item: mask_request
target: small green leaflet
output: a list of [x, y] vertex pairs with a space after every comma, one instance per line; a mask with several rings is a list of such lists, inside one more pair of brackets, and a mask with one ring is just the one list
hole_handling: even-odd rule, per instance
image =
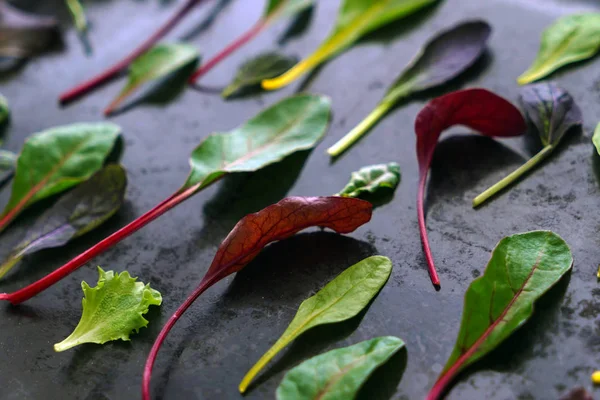
[[113, 148], [121, 130], [119, 126], [109, 123], [88, 123], [69, 125], [53, 128], [34, 135], [27, 139], [18, 158], [11, 196], [0, 218], [0, 232], [25, 209], [35, 202], [66, 190], [86, 180], [94, 173], [100, 169]]
[[503, 238], [494, 250], [483, 276], [474, 280], [466, 292], [461, 325], [455, 347], [443, 371], [428, 396], [428, 400], [440, 399], [458, 373], [487, 354], [507, 338], [530, 318], [534, 310], [534, 303], [571, 269], [573, 262], [571, 251], [565, 241], [553, 232], [547, 231], [533, 231]]
[[272, 19], [277, 18], [284, 18], [291, 17], [300, 12], [311, 6], [315, 3], [315, 0], [268, 0], [267, 6], [264, 12], [263, 17], [264, 20]]
[[371, 339], [348, 347], [333, 350], [317, 356], [305, 361], [288, 372], [284, 377], [276, 392], [277, 400], [312, 400], [316, 399], [329, 400], [339, 399], [344, 400], [354, 399], [362, 386], [375, 369], [387, 362], [394, 354], [404, 347], [404, 343], [401, 339], [390, 336]]
[[125, 271], [120, 274], [112, 271], [104, 271], [98, 266], [99, 278], [97, 286], [92, 288], [84, 281], [82, 285], [84, 296], [82, 303], [83, 310], [81, 318], [73, 333], [61, 342], [54, 345], [55, 352], [61, 352], [84, 343], [92, 343], [103, 344], [109, 341], [118, 340], [130, 341], [129, 335], [134, 331], [138, 333], [139, 329], [147, 326], [148, 322], [143, 316], [152, 304], [158, 306], [162, 304], [162, 297], [160, 293], [132, 277]]
[[262, 80], [272, 78], [281, 74], [288, 70], [298, 61], [297, 57], [288, 56], [275, 52], [266, 52], [259, 55], [245, 62], [240, 66], [232, 83], [225, 88], [222, 93], [222, 97], [228, 98], [235, 94], [241, 90], [250, 87], [260, 85]]
[[196, 48], [190, 45], [181, 43], [176, 43], [172, 44], [158, 44], [139, 57], [130, 65], [128, 75], [128, 82], [117, 97], [104, 111], [105, 115], [111, 114], [125, 99], [128, 96], [144, 84], [154, 80], [166, 77], [180, 69], [198, 62], [200, 58], [200, 54]]
[[59, 247], [99, 226], [116, 213], [123, 203], [127, 182], [125, 170], [119, 165], [111, 164], [97, 172], [89, 179], [64, 196], [42, 215], [27, 232], [24, 240], [15, 247], [0, 268], [0, 279], [18, 262], [26, 255], [34, 253], [43, 249]]
[[593, 143], [599, 155], [600, 153], [600, 123], [597, 125], [592, 138]]
[[0, 187], [13, 175], [17, 159], [17, 155], [9, 151], [4, 150], [0, 150]]
[[10, 116], [10, 110], [8, 104], [8, 102], [4, 96], [0, 95], [0, 128], [1, 128], [7, 123]]
[[285, 73], [275, 78], [263, 80], [262, 85], [265, 90], [275, 90], [285, 86], [322, 63], [350, 46], [361, 37], [368, 33], [396, 20], [410, 15], [426, 6], [434, 3], [439, 0], [344, 0], [340, 8], [335, 26], [331, 34], [312, 54]]
[[267, 365], [269, 361], [285, 347], [307, 330], [320, 325], [340, 322], [352, 318], [367, 306], [385, 284], [390, 275], [392, 268], [392, 263], [388, 258], [381, 256], [373, 256], [363, 260], [347, 269], [339, 275], [313, 296], [302, 302], [296, 315], [286, 330], [277, 341], [260, 359], [249, 371], [243, 379], [239, 386], [240, 393], [244, 393], [256, 375]]
[[228, 133], [215, 133], [206, 138], [192, 153], [190, 161], [191, 171], [186, 182], [180, 191], [195, 187], [199, 190], [209, 185], [227, 173], [234, 172], [248, 172], [257, 170], [267, 165], [281, 160], [293, 152], [311, 149], [325, 133], [329, 122], [331, 105], [330, 100], [323, 96], [302, 94], [287, 98], [264, 110], [241, 126]]
[[543, 32], [541, 45], [535, 60], [529, 69], [518, 78], [518, 83], [522, 85], [544, 78], [561, 67], [571, 63], [587, 59], [595, 55], [600, 49], [600, 13], [587, 13], [561, 17]]
[[400, 182], [401, 175], [400, 172], [400, 167], [397, 163], [393, 163], [373, 165], [361, 168], [359, 171], [352, 173], [350, 181], [338, 195], [345, 197], [360, 197], [366, 194], [373, 194], [381, 190], [389, 190], [394, 191]]

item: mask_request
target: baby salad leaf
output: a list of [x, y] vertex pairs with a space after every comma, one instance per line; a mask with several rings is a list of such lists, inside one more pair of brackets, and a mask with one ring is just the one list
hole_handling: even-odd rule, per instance
[[582, 113], [569, 93], [552, 82], [544, 82], [524, 87], [521, 91], [520, 102], [527, 118], [537, 130], [543, 147], [541, 151], [512, 173], [476, 197], [473, 201], [473, 207], [477, 207], [533, 169], [543, 160], [550, 155], [567, 132], [572, 131], [572, 128], [582, 125]]
[[600, 123], [597, 125], [592, 138], [593, 143], [598, 153], [600, 154]]
[[0, 279], [18, 262], [26, 255], [31, 254], [43, 249], [59, 247], [99, 226], [116, 213], [123, 203], [127, 181], [125, 170], [119, 165], [111, 164], [97, 172], [89, 179], [64, 196], [41, 216], [28, 231], [24, 240], [13, 249], [7, 259], [0, 267]]
[[0, 218], [0, 231], [4, 230], [8, 224], [12, 221], [26, 208], [39, 200], [61, 192], [86, 180], [94, 173], [102, 167], [105, 159], [111, 151], [121, 131], [117, 125], [106, 123], [74, 124], [54, 128], [38, 133], [27, 139], [17, 161], [16, 174], [13, 182], [11, 196]]
[[42, 52], [48, 48], [58, 34], [58, 25], [55, 19], [47, 17], [42, 17], [23, 12], [13, 7], [6, 1], [0, 1], [0, 57], [5, 57], [15, 59], [24, 59]]
[[10, 111], [7, 100], [4, 96], [0, 95], [0, 127], [1, 129], [8, 120], [10, 116]]
[[[332, 196], [330, 197], [289, 197], [256, 213], [245, 216], [239, 221], [220, 246], [211, 265], [199, 285], [169, 319], [159, 334], [148, 356], [144, 370], [142, 391], [144, 399], [150, 399], [150, 384], [152, 369], [161, 345], [176, 322], [202, 293], [227, 276], [242, 269], [259, 254], [261, 250], [271, 242], [285, 239], [304, 229], [314, 226], [331, 229], [338, 233], [350, 233], [370, 220], [372, 212], [372, 204], [360, 199]], [[348, 305], [356, 306], [366, 294], [357, 293], [354, 302], [348, 300]], [[374, 275], [365, 277], [375, 282], [381, 274], [373, 271]], [[367, 291], [370, 286], [367, 281], [363, 286]], [[377, 270], [386, 262], [380, 261]], [[374, 268], [375, 263], [371, 261], [369, 265]], [[348, 279], [353, 277], [347, 275]]]
[[400, 167], [397, 163], [393, 163], [373, 165], [361, 168], [359, 171], [352, 173], [350, 181], [338, 195], [346, 197], [360, 197], [365, 194], [372, 194], [384, 189], [394, 191], [400, 182]]
[[127, 83], [120, 93], [104, 111], [105, 115], [111, 114], [124, 100], [128, 96], [144, 84], [157, 79], [164, 78], [178, 70], [191, 64], [199, 61], [200, 55], [196, 48], [190, 45], [181, 43], [175, 43], [173, 44], [158, 44], [139, 57], [130, 64]]
[[307, 360], [289, 371], [284, 377], [276, 392], [277, 400], [345, 399], [350, 400], [355, 398], [361, 387], [372, 373], [380, 366], [384, 364], [396, 353], [405, 346], [401, 339], [389, 336], [364, 341], [351, 346], [330, 351]]
[[285, 73], [275, 78], [263, 80], [262, 85], [265, 90], [274, 90], [285, 86], [322, 63], [350, 46], [360, 38], [366, 34], [396, 20], [410, 15], [426, 6], [434, 3], [439, 0], [344, 0], [341, 5], [335, 26], [329, 36], [312, 54]]
[[503, 238], [494, 250], [483, 276], [474, 280], [466, 292], [462, 317], [462, 322], [455, 347], [442, 372], [427, 398], [429, 400], [441, 399], [448, 386], [460, 371], [487, 354], [507, 338], [530, 318], [534, 310], [534, 303], [570, 270], [573, 262], [571, 251], [562, 238], [550, 231], [533, 231]]
[[138, 333], [139, 329], [148, 326], [148, 321], [142, 316], [147, 313], [151, 305], [161, 306], [162, 298], [160, 293], [134, 278], [126, 271], [119, 274], [112, 271], [104, 271], [98, 266], [99, 278], [97, 286], [92, 289], [84, 280], [81, 285], [84, 293], [82, 304], [83, 309], [81, 318], [73, 333], [61, 342], [54, 345], [55, 352], [61, 352], [84, 343], [92, 343], [103, 344], [109, 341], [119, 340], [130, 341], [129, 335], [134, 331]]
[[468, 69], [479, 59], [486, 49], [487, 41], [491, 33], [491, 27], [484, 21], [468, 21], [441, 32], [431, 39], [419, 52], [411, 63], [404, 70], [388, 90], [385, 96], [371, 113], [357, 126], [333, 146], [328, 149], [328, 154], [334, 157], [341, 155], [370, 129], [398, 102], [416, 93], [424, 91], [446, 83], [457, 77]]
[[4, 150], [0, 150], [0, 186], [2, 185], [13, 175], [17, 159], [17, 155], [9, 151]]
[[244, 88], [259, 85], [262, 80], [274, 77], [283, 73], [292, 67], [298, 61], [297, 57], [288, 56], [275, 52], [266, 52], [246, 61], [240, 66], [232, 83], [223, 90], [222, 95], [224, 98], [228, 98]]
[[429, 244], [425, 222], [424, 207], [424, 201], [427, 177], [438, 140], [443, 131], [455, 125], [463, 125], [476, 130], [486, 136], [492, 136], [507, 137], [520, 135], [526, 131], [526, 124], [519, 110], [506, 100], [493, 93], [483, 89], [468, 89], [454, 92], [437, 98], [429, 102], [419, 113], [415, 122], [415, 130], [417, 137], [417, 156], [419, 167], [419, 186], [417, 198], [417, 209], [420, 234], [428, 266], [430, 277], [435, 287], [439, 289], [440, 285]]
[[583, 14], [571, 15], [560, 18], [543, 32], [540, 49], [534, 62], [529, 69], [518, 78], [518, 84], [526, 84], [541, 79], [565, 65], [590, 58], [600, 50], [600, 13], [587, 13]]
[[309, 329], [321, 325], [344, 321], [355, 316], [364, 309], [386, 283], [392, 270], [392, 263], [388, 258], [380, 256], [373, 256], [363, 260], [344, 271], [313, 296], [302, 302], [295, 317], [282, 335], [248, 372], [239, 385], [239, 391], [243, 394], [256, 375], [285, 347]]

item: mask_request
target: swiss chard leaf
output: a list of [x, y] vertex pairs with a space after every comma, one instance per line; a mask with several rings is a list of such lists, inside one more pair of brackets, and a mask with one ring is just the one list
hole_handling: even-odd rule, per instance
[[390, 336], [371, 339], [348, 347], [333, 350], [309, 359], [289, 371], [284, 377], [276, 392], [277, 400], [303, 400], [326, 399], [354, 399], [362, 386], [373, 372], [379, 367], [384, 364], [395, 354], [404, 347], [404, 343], [401, 339]]
[[392, 263], [388, 258], [380, 256], [374, 256], [365, 259], [344, 271], [313, 296], [302, 302], [293, 320], [283, 334], [275, 343], [258, 361], [248, 372], [239, 385], [239, 391], [243, 394], [256, 375], [284, 348], [298, 337], [308, 330], [320, 325], [329, 324], [344, 321], [355, 316], [364, 309], [386, 283], [392, 270]]
[[[150, 399], [150, 382], [152, 369], [161, 345], [176, 322], [201, 294], [216, 283], [231, 274], [239, 271], [258, 255], [263, 248], [271, 242], [285, 239], [304, 229], [315, 226], [332, 229], [338, 233], [350, 233], [370, 220], [373, 206], [368, 202], [358, 199], [333, 196], [331, 197], [289, 197], [256, 213], [248, 215], [239, 221], [220, 246], [208, 270], [199, 285], [169, 319], [159, 334], [151, 350], [145, 365], [142, 390], [144, 399]], [[363, 298], [364, 294], [356, 293], [357, 298]], [[356, 299], [355, 305], [361, 301]]]
[[0, 268], [0, 279], [18, 262], [25, 256], [34, 253], [43, 249], [59, 247], [80, 236], [96, 228], [117, 212], [123, 203], [127, 181], [125, 170], [119, 165], [111, 164], [97, 172], [89, 179], [64, 196], [41, 216], [27, 232], [24, 239], [15, 247]]
[[17, 160], [17, 165], [10, 198], [0, 218], [0, 232], [26, 208], [37, 201], [66, 190], [86, 180], [94, 173], [101, 168], [106, 158], [113, 148], [121, 130], [117, 125], [106, 123], [97, 123], [93, 124], [74, 124], [53, 128], [34, 135], [27, 140]]
[[52, 18], [39, 16], [26, 13], [15, 8], [4, 0], [0, 2], [0, 57], [5, 57], [15, 59], [22, 59], [27, 58], [42, 52], [50, 46], [58, 34], [58, 28], [57, 21]]
[[141, 86], [152, 81], [167, 77], [178, 70], [199, 61], [200, 55], [197, 49], [191, 45], [180, 43], [172, 44], [158, 44], [139, 57], [130, 64], [127, 83], [115, 100], [105, 109], [105, 115], [109, 115], [131, 94]]
[[468, 89], [450, 93], [430, 101], [419, 113], [415, 122], [415, 130], [417, 137], [417, 156], [419, 167], [419, 188], [417, 198], [417, 209], [420, 234], [431, 279], [437, 290], [440, 286], [429, 244], [425, 222], [424, 201], [427, 177], [437, 142], [443, 131], [455, 125], [463, 125], [473, 129], [486, 136], [508, 137], [523, 134], [526, 130], [526, 124], [519, 110], [506, 100], [493, 93], [483, 89]]
[[338, 156], [345, 151], [370, 129], [396, 104], [401, 100], [419, 92], [439, 86], [452, 80], [464, 72], [476, 62], [484, 52], [486, 48], [487, 41], [491, 33], [491, 27], [485, 21], [469, 21], [460, 24], [450, 29], [441, 32], [431, 39], [419, 52], [412, 62], [400, 75], [388, 90], [385, 96], [376, 107], [365, 119], [343, 138], [328, 150], [329, 154], [334, 157]]
[[543, 82], [524, 87], [521, 91], [520, 102], [527, 118], [536, 129], [539, 135], [543, 147], [541, 151], [512, 173], [476, 197], [473, 201], [473, 207], [477, 207], [519, 179], [538, 165], [543, 160], [550, 155], [567, 132], [572, 131], [574, 127], [582, 126], [582, 114], [579, 108], [569, 93], [552, 82]]
[[222, 96], [227, 99], [241, 90], [250, 87], [260, 85], [262, 80], [274, 77], [280, 75], [289, 69], [298, 61], [297, 57], [288, 56], [275, 52], [267, 52], [259, 55], [243, 63], [239, 68], [232, 82], [222, 91]]
[[526, 233], [513, 235], [502, 239], [494, 250], [483, 276], [474, 280], [466, 292], [462, 317], [462, 322], [455, 347], [442, 372], [427, 398], [429, 400], [441, 399], [448, 386], [459, 372], [487, 354], [507, 338], [530, 318], [534, 310], [534, 303], [558, 281], [572, 267], [573, 259], [569, 248], [562, 238], [550, 231], [534, 231]]
[[264, 80], [262, 83], [263, 89], [274, 90], [285, 86], [322, 63], [350, 46], [366, 34], [396, 20], [410, 15], [426, 6], [434, 3], [439, 0], [344, 0], [341, 6], [334, 29], [329, 36], [312, 54], [285, 73], [275, 78]]
[[148, 326], [148, 321], [142, 316], [147, 313], [151, 305], [159, 306], [162, 302], [162, 297], [160, 293], [132, 277], [125, 271], [120, 274], [112, 271], [104, 271], [98, 266], [99, 275], [98, 286], [91, 288], [85, 281], [81, 283], [84, 294], [82, 305], [83, 310], [81, 318], [73, 333], [61, 342], [54, 345], [55, 352], [61, 352], [84, 343], [92, 343], [103, 344], [109, 341], [119, 340], [130, 341], [129, 335], [134, 331], [138, 333], [139, 329]]
[[384, 190], [389, 190], [394, 191], [400, 182], [401, 175], [400, 172], [400, 167], [397, 163], [393, 163], [373, 165], [361, 168], [359, 171], [352, 173], [350, 181], [338, 195], [346, 197], [360, 197], [366, 194], [372, 194]]
[[543, 32], [540, 49], [534, 62], [529, 69], [518, 78], [518, 84], [526, 84], [543, 78], [565, 65], [590, 58], [600, 50], [600, 13], [586, 13], [566, 16], [559, 19]]

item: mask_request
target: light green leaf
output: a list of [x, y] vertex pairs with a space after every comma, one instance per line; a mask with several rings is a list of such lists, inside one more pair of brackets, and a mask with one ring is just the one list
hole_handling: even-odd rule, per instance
[[267, 52], [259, 55], [247, 61], [240, 66], [232, 83], [223, 90], [222, 95], [225, 99], [242, 89], [250, 86], [259, 85], [262, 80], [277, 76], [291, 68], [298, 60], [296, 57], [288, 56], [275, 52]]
[[330, 116], [330, 100], [323, 96], [303, 94], [287, 98], [264, 110], [241, 126], [228, 133], [218, 133], [210, 135], [193, 151], [190, 161], [191, 171], [181, 191], [195, 186], [199, 190], [209, 185], [227, 173], [234, 172], [248, 172], [257, 170], [276, 162], [297, 151], [310, 149], [320, 140], [326, 131]]
[[405, 346], [401, 339], [390, 336], [371, 339], [348, 347], [333, 350], [317, 356], [305, 361], [288, 372], [284, 377], [276, 392], [277, 400], [350, 400], [355, 398], [359, 390], [369, 377], [377, 368], [385, 363], [396, 353]]
[[598, 153], [600, 154], [600, 123], [599, 123], [596, 128], [593, 135], [592, 140], [595, 147]]
[[412, 14], [426, 6], [434, 3], [439, 0], [343, 0], [334, 29], [327, 39], [309, 56], [284, 74], [272, 79], [263, 80], [262, 85], [264, 89], [275, 90], [285, 86], [330, 58], [347, 48], [364, 35], [389, 23]]
[[543, 78], [565, 65], [590, 58], [600, 50], [600, 13], [587, 13], [583, 14], [571, 15], [560, 18], [543, 32], [541, 45], [535, 60], [529, 69], [518, 78], [518, 83], [523, 85]]
[[157, 79], [164, 78], [178, 70], [199, 61], [200, 55], [197, 49], [193, 46], [181, 43], [175, 43], [171, 44], [158, 44], [136, 59], [129, 67], [128, 82], [117, 97], [105, 110], [106, 115], [110, 114], [121, 104], [124, 99], [144, 84]]
[[101, 168], [106, 158], [112, 150], [121, 131], [119, 126], [108, 123], [89, 123], [68, 125], [54, 128], [35, 134], [26, 141], [17, 161], [17, 165], [10, 198], [0, 218], [0, 232], [25, 209], [35, 202], [66, 190], [84, 181]]
[[526, 233], [513, 235], [502, 239], [495, 249], [483, 275], [472, 283], [466, 292], [461, 325], [455, 347], [443, 371], [429, 394], [428, 399], [440, 399], [445, 390], [458, 373], [493, 350], [529, 319], [534, 311], [534, 303], [571, 269], [573, 261], [571, 251], [562, 238], [550, 231], [535, 231]]
[[315, 0], [268, 0], [267, 6], [263, 15], [263, 19], [282, 18], [290, 17], [302, 11], [311, 6], [315, 3]]
[[103, 344], [109, 341], [118, 340], [130, 341], [129, 335], [134, 331], [138, 332], [140, 328], [147, 327], [148, 321], [142, 316], [148, 312], [149, 306], [154, 305], [159, 306], [162, 302], [162, 297], [160, 293], [132, 277], [125, 271], [120, 274], [109, 271], [104, 271], [98, 267], [100, 277], [97, 286], [92, 288], [84, 281], [82, 287], [85, 296], [82, 302], [83, 309], [81, 318], [73, 333], [61, 342], [54, 345], [54, 351], [61, 352], [84, 343], [92, 343]]
[[394, 191], [400, 182], [400, 167], [397, 163], [393, 163], [373, 165], [361, 168], [359, 171], [352, 173], [350, 181], [338, 195], [346, 197], [359, 197], [368, 193], [374, 194], [382, 189], [390, 189]]
[[248, 386], [257, 374], [266, 366], [268, 362], [284, 348], [303, 333], [316, 326], [344, 321], [355, 316], [367, 306], [385, 284], [392, 270], [392, 263], [388, 258], [380, 256], [373, 256], [363, 260], [344, 271], [313, 296], [302, 302], [296, 315], [286, 330], [277, 341], [248, 372], [240, 384], [239, 389], [241, 393], [245, 392]]

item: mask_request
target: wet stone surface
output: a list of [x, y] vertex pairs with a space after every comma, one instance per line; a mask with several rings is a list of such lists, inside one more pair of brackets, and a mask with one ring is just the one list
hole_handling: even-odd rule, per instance
[[[242, 272], [211, 288], [178, 323], [161, 351], [154, 374], [153, 394], [164, 399], [236, 399], [239, 380], [287, 326], [300, 302], [353, 263], [375, 253], [390, 257], [395, 266], [390, 280], [365, 314], [346, 323], [314, 330], [300, 338], [267, 368], [245, 398], [271, 399], [285, 371], [312, 355], [380, 335], [396, 335], [405, 340], [408, 348], [376, 373], [361, 393], [361, 399], [423, 399], [451, 351], [459, 326], [464, 291], [473, 279], [482, 274], [494, 246], [505, 235], [536, 229], [552, 229], [571, 245], [576, 263], [572, 272], [539, 301], [534, 317], [492, 354], [465, 371], [447, 398], [452, 399], [554, 399], [578, 384], [590, 388], [589, 374], [600, 365], [600, 290], [595, 275], [600, 258], [600, 161], [589, 139], [598, 119], [600, 68], [598, 58], [563, 70], [552, 76], [575, 97], [585, 116], [584, 132], [572, 135], [542, 166], [510, 190], [475, 212], [470, 206], [473, 197], [519, 165], [533, 153], [524, 138], [498, 141], [478, 137], [459, 127], [443, 137], [435, 155], [428, 192], [426, 217], [443, 289], [436, 293], [429, 282], [417, 228], [415, 204], [417, 176], [413, 123], [417, 112], [433, 93], [412, 100], [395, 110], [352, 150], [333, 164], [323, 152], [372, 109], [401, 69], [433, 33], [465, 19], [484, 18], [494, 27], [489, 54], [468, 76], [444, 89], [472, 86], [486, 87], [515, 102], [519, 93], [515, 79], [533, 61], [542, 29], [562, 14], [598, 9], [595, 0], [446, 0], [438, 6], [368, 37], [301, 82], [281, 91], [224, 102], [218, 95], [194, 90], [159, 92], [112, 119], [125, 130], [122, 162], [130, 174], [126, 206], [104, 226], [61, 249], [45, 251], [26, 259], [1, 285], [1, 291], [11, 291], [37, 279], [162, 200], [186, 179], [188, 154], [209, 132], [230, 130], [266, 106], [302, 88], [332, 97], [334, 112], [331, 128], [323, 142], [312, 152], [300, 153], [256, 174], [232, 176], [186, 202], [23, 306], [0, 306], [0, 399], [139, 399], [142, 366], [161, 325], [201, 279], [221, 241], [239, 218], [289, 195], [328, 195], [341, 190], [352, 171], [369, 164], [396, 161], [402, 166], [402, 182], [393, 200], [377, 208], [371, 222], [347, 237], [312, 230], [269, 247]], [[102, 119], [101, 112], [124, 82], [113, 83], [69, 107], [60, 110], [55, 101], [60, 92], [103, 69], [141, 41], [182, 2], [150, 1], [87, 1], [94, 54], [86, 58], [60, 0], [38, 2], [31, 0], [19, 3], [35, 11], [61, 14], [65, 43], [0, 79], [0, 90], [10, 101], [14, 116], [7, 131], [5, 148], [18, 151], [27, 135], [55, 125]], [[126, 342], [82, 346], [56, 355], [51, 346], [68, 335], [80, 318], [81, 281], [97, 282], [96, 264], [120, 271], [126, 269], [163, 293], [164, 306], [149, 313], [150, 326]], [[213, 23], [200, 24], [219, 3], [215, 0], [193, 12], [170, 38], [187, 36], [209, 57], [252, 24], [261, 13], [263, 0], [226, 1]], [[284, 41], [282, 49], [291, 55], [306, 55], [325, 37], [339, 1], [321, 1], [304, 33]], [[203, 85], [225, 87], [242, 60], [261, 51], [276, 48], [288, 25], [282, 21], [204, 78]], [[6, 254], [44, 207], [43, 203], [27, 212], [2, 237], [0, 255]], [[0, 194], [0, 204], [8, 200], [7, 187]]]

